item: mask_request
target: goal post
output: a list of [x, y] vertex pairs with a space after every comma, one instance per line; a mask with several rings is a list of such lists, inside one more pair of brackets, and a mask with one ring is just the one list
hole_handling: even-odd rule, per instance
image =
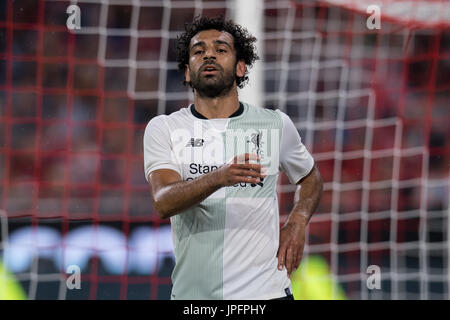
[[235, 22], [245, 27], [257, 40], [256, 45], [257, 49], [257, 53], [260, 58], [249, 71], [250, 74], [249, 81], [243, 89], [239, 89], [239, 99], [247, 102], [255, 106], [262, 107], [263, 105], [263, 95], [261, 94], [264, 90], [264, 75], [263, 70], [264, 48], [263, 44], [264, 38], [264, 0], [254, 0], [244, 1], [234, 0], [233, 7], [234, 12], [233, 16]]

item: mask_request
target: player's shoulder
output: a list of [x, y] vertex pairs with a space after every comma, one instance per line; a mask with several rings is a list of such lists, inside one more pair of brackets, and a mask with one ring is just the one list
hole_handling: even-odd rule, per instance
[[184, 107], [182, 107], [178, 110], [173, 112], [168, 115], [164, 115], [166, 116], [166, 119], [178, 119], [182, 118], [184, 119], [187, 117], [189, 117], [190, 113], [189, 109], [191, 105]]
[[253, 105], [247, 103], [248, 113], [248, 114], [254, 118], [256, 117], [259, 118], [267, 118], [272, 120], [284, 122], [286, 117], [289, 117], [283, 112], [277, 108], [265, 108], [257, 107]]
[[163, 114], [155, 116], [148, 121], [147, 127], [153, 127], [170, 126], [170, 123], [176, 122], [175, 123], [186, 121], [187, 117], [189, 117], [188, 108], [189, 107], [183, 107], [178, 110], [171, 113], [167, 115], [168, 114]]

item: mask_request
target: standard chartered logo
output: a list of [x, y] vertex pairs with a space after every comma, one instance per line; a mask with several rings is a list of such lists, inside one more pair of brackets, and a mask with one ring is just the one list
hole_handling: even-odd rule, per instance
[[219, 166], [213, 165], [207, 165], [196, 163], [191, 163], [189, 166], [189, 172], [194, 175], [199, 174], [205, 174], [210, 172], [219, 168]]
[[[186, 178], [186, 181], [190, 181], [203, 174], [206, 174], [214, 170], [216, 170], [221, 167], [220, 166], [212, 165], [208, 165], [197, 163], [193, 163], [189, 164], [189, 172], [192, 176]], [[252, 183], [247, 183], [243, 182], [230, 186], [233, 187], [245, 187], [249, 186], [254, 187], [258, 187], [256, 186], [263, 187], [264, 185], [264, 178], [261, 178], [261, 182], [260, 182], [256, 184]]]

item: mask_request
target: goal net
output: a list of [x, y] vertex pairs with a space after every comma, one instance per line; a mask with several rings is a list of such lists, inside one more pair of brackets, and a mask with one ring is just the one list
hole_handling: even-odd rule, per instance
[[[176, 37], [184, 30], [184, 24], [198, 15], [234, 17], [239, 5], [237, 1], [113, 0], [47, 1], [7, 0], [0, 3], [0, 259], [4, 267], [20, 283], [28, 299], [169, 299], [171, 287], [170, 275], [174, 264], [169, 221], [159, 219], [152, 205], [143, 170], [142, 138], [146, 124], [155, 115], [172, 113], [192, 101], [192, 92], [182, 85], [183, 75], [178, 72], [175, 57]], [[262, 107], [279, 108], [291, 116], [324, 179], [324, 192], [318, 210], [308, 226], [304, 262], [310, 257], [321, 257], [327, 264], [335, 298], [342, 291], [348, 299], [450, 299], [449, 228], [450, 99], [450, 4], [446, 1], [430, 1], [268, 0], [261, 1], [262, 29], [257, 44], [261, 59]], [[284, 220], [293, 206], [295, 189], [283, 174], [279, 181], [280, 214]], [[81, 16], [81, 28], [69, 31], [66, 24], [71, 13], [66, 11], [71, 4], [79, 5]], [[373, 275], [371, 265], [379, 268], [380, 283], [372, 287], [368, 283]], [[0, 292], [6, 289], [6, 270], [0, 274]], [[250, 69], [250, 88], [254, 80]]]

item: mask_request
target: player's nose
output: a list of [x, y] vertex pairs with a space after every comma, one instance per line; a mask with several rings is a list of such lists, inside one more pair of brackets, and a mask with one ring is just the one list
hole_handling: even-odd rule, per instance
[[212, 49], [214, 48], [208, 48], [205, 50], [205, 54], [203, 58], [204, 60], [213, 59], [215, 60], [216, 58], [215, 54], [215, 50]]

